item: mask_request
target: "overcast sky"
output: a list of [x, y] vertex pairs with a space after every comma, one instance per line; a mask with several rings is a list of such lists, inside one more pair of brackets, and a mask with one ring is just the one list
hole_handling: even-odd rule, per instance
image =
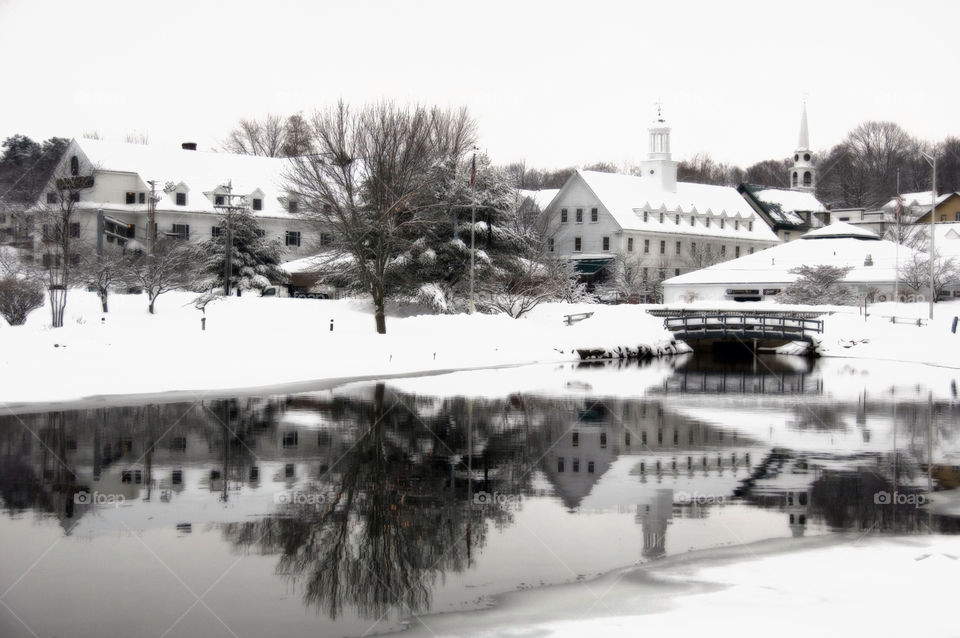
[[552, 168], [600, 161], [635, 162], [646, 154], [646, 132], [659, 99], [671, 126], [675, 160], [701, 152], [741, 166], [790, 154], [796, 145], [802, 101], [807, 98], [812, 148], [827, 150], [862, 120], [892, 120], [922, 139], [935, 140], [960, 133], [959, 47], [952, 26], [960, 23], [960, 1], [684, 2], [678, 0], [601, 2], [393, 1], [290, 2], [284, 1], [183, 2], [0, 0], [0, 139], [19, 132], [40, 140], [51, 136], [78, 137], [87, 130], [120, 142], [128, 132], [147, 133], [152, 144], [175, 145], [188, 139], [214, 148], [239, 118], [312, 111], [339, 99], [357, 104], [382, 98], [446, 105], [467, 105], [479, 123], [481, 145], [497, 163], [525, 159], [529, 166]]

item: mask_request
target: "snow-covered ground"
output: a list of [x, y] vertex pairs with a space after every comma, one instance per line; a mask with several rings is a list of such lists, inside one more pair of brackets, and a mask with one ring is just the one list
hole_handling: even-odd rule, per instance
[[[322, 300], [245, 297], [218, 299], [206, 308], [206, 331], [201, 330], [201, 312], [191, 305], [196, 294], [172, 292], [158, 298], [156, 315], [148, 315], [146, 298], [141, 295], [112, 295], [109, 313], [102, 313], [95, 294], [76, 290], [70, 292], [64, 328], [50, 329], [48, 309], [34, 310], [24, 327], [0, 327], [0, 402], [10, 404], [77, 400], [88, 397], [182, 392], [199, 393], [278, 388], [300, 383], [312, 388], [353, 379], [416, 374], [447, 370], [577, 360], [576, 348], [668, 347], [673, 338], [662, 326], [662, 319], [648, 315], [642, 306], [619, 306], [548, 304], [537, 308], [526, 319], [490, 315], [409, 315], [411, 308], [396, 309], [387, 319], [387, 335], [376, 335], [371, 307], [362, 300]], [[594, 316], [567, 326], [563, 315], [591, 311]]]
[[[191, 303], [196, 294], [172, 292], [158, 298], [156, 315], [147, 314], [143, 295], [112, 295], [109, 313], [102, 313], [95, 294], [77, 290], [70, 292], [64, 328], [50, 329], [48, 309], [34, 310], [24, 327], [0, 326], [0, 402], [10, 405], [121, 395], [262, 391], [292, 386], [308, 389], [360, 378], [392, 377], [464, 369], [578, 360], [576, 349], [631, 347], [669, 348], [672, 336], [662, 328], [662, 319], [647, 314], [645, 305], [543, 304], [519, 321], [505, 316], [415, 314], [416, 308], [394, 308], [387, 322], [387, 335], [376, 335], [370, 305], [362, 300], [319, 300], [242, 297], [216, 300], [206, 308], [206, 331], [201, 331], [201, 313]], [[960, 334], [951, 333], [952, 318], [960, 313], [960, 301], [937, 304], [935, 319], [920, 327], [910, 322], [891, 323], [889, 317], [924, 317], [928, 307], [922, 304], [876, 304], [865, 321], [857, 308], [838, 308], [828, 317], [820, 349], [825, 356], [872, 358], [960, 367]], [[593, 312], [591, 317], [566, 326], [564, 314]]]
[[507, 594], [493, 609], [470, 614], [450, 614], [411, 619], [411, 636], [531, 637], [661, 635], [873, 636], [878, 637], [912, 635], [959, 636], [953, 583], [960, 563], [960, 537], [944, 536], [884, 537], [867, 534], [770, 541], [692, 553], [644, 566], [618, 571], [593, 581]]

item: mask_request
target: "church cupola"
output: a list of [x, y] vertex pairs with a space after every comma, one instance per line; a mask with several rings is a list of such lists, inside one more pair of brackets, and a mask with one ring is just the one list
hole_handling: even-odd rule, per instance
[[814, 166], [812, 153], [810, 149], [807, 119], [806, 102], [803, 106], [798, 143], [793, 156], [793, 165], [790, 170], [789, 181], [791, 189], [812, 192], [816, 189], [816, 167]]
[[657, 183], [662, 190], [675, 192], [677, 180], [677, 162], [672, 160], [670, 145], [670, 128], [663, 118], [661, 108], [658, 103], [658, 111], [656, 120], [648, 130], [649, 138], [648, 159], [640, 161], [641, 177], [646, 180]]

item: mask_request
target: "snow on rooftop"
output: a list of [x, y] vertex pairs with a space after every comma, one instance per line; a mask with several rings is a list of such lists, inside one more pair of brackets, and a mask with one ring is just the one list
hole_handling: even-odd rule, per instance
[[[577, 174], [581, 177], [623, 229], [703, 235], [725, 236], [776, 242], [777, 238], [769, 227], [734, 188], [677, 181], [675, 192], [664, 190], [653, 180], [631, 175], [578, 170]], [[675, 217], [678, 214], [687, 216], [677, 225]], [[691, 226], [689, 218], [692, 213], [699, 219]], [[666, 213], [663, 224], [659, 220], [659, 212]], [[725, 228], [720, 228], [720, 218], [726, 218]], [[706, 226], [706, 218], [712, 218], [710, 226]], [[643, 211], [648, 213], [647, 220], [643, 220]], [[751, 229], [748, 222], [754, 222]]]
[[814, 237], [815, 241], [797, 241], [784, 243], [752, 254], [668, 279], [664, 282], [664, 286], [731, 283], [792, 283], [798, 277], [789, 270], [804, 265], [826, 265], [852, 268], [845, 280], [849, 282], [894, 282], [897, 262], [904, 263], [912, 257], [912, 249], [886, 240], [880, 240], [874, 233], [839, 222], [804, 235], [804, 239], [819, 233]]
[[[256, 213], [261, 216], [286, 218], [291, 216], [281, 198], [287, 194], [283, 184], [283, 173], [287, 163], [286, 159], [233, 154], [125, 143], [108, 142], [100, 140], [76, 139], [72, 141], [94, 168], [99, 171], [137, 174], [144, 184], [151, 180], [156, 182], [156, 194], [160, 197], [156, 208], [163, 210], [187, 210], [193, 212], [216, 212], [212, 202], [205, 194], [217, 191], [220, 186], [231, 183], [233, 193], [260, 198], [263, 202], [263, 210]], [[188, 196], [186, 207], [176, 207], [174, 190], [165, 190], [167, 185], [184, 186]], [[111, 203], [110, 208], [117, 208], [116, 203]]]
[[796, 212], [813, 212], [817, 213], [826, 212], [826, 208], [822, 204], [812, 193], [785, 189], [765, 188], [751, 191], [757, 199], [765, 203], [772, 217], [780, 217], [780, 222], [796, 225], [805, 225], [805, 220]]
[[[929, 208], [931, 200], [931, 190], [917, 192], [900, 194], [903, 208]], [[944, 201], [956, 193], [952, 192], [939, 194], [935, 202], [938, 206]], [[897, 198], [893, 197], [882, 207], [893, 209], [897, 208]]]

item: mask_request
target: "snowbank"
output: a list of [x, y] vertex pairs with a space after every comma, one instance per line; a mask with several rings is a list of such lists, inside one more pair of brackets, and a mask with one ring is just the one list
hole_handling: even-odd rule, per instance
[[[673, 341], [660, 319], [647, 314], [642, 306], [543, 305], [518, 321], [502, 315], [404, 315], [410, 308], [396, 308], [387, 320], [387, 335], [376, 335], [370, 305], [360, 300], [323, 300], [245, 297], [220, 299], [206, 306], [206, 331], [201, 330], [201, 312], [192, 306], [193, 293], [169, 293], [158, 298], [156, 315], [147, 314], [147, 299], [141, 295], [112, 295], [109, 314], [101, 313], [95, 294], [77, 290], [70, 292], [64, 328], [49, 329], [49, 309], [33, 311], [25, 326], [0, 329], [0, 370], [5, 381], [0, 387], [0, 403], [15, 404], [76, 400], [107, 395], [139, 395], [174, 392], [201, 394], [274, 389], [293, 384], [331, 384], [359, 378], [375, 378], [520, 364], [577, 360], [576, 348], [644, 347], [661, 351]], [[592, 312], [592, 317], [566, 326], [564, 314]]]

